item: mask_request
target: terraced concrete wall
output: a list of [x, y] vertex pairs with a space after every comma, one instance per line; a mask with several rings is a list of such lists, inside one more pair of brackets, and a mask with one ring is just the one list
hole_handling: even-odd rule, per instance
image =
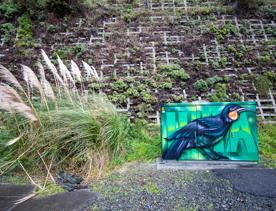
[[[276, 24], [273, 20], [261, 19], [254, 17], [242, 18], [232, 14], [227, 8], [218, 8], [215, 1], [203, 1], [185, 0], [181, 1], [169, 0], [149, 1], [147, 10], [143, 1], [131, 11], [136, 15], [135, 20], [126, 23], [123, 16], [109, 18], [97, 25], [91, 24], [87, 19], [79, 18], [70, 23], [60, 23], [57, 33], [51, 34], [46, 32], [37, 38], [38, 45], [51, 55], [61, 52], [65, 48], [80, 47], [84, 49], [78, 56], [73, 57], [81, 67], [81, 60], [89, 61], [101, 75], [102, 81], [99, 85], [92, 81], [88, 87], [93, 90], [107, 93], [112, 101], [116, 103], [121, 111], [128, 112], [131, 118], [146, 117], [151, 121], [159, 123], [159, 114], [160, 104], [164, 102], [173, 102], [201, 100], [210, 100], [212, 96], [216, 94], [215, 84], [209, 85], [205, 91], [195, 89], [194, 84], [197, 80], [211, 78], [215, 76], [223, 78], [221, 83], [227, 84], [227, 95], [224, 100], [232, 101], [237, 100], [245, 101], [250, 100], [256, 100], [258, 115], [262, 121], [276, 123], [276, 107], [275, 103], [276, 91], [275, 84], [270, 90], [268, 94], [260, 96], [256, 91], [251, 75], [276, 70], [275, 57], [275, 36]], [[191, 78], [183, 81], [170, 76], [159, 67], [165, 64], [179, 64]], [[0, 61], [4, 63], [10, 63], [14, 49], [2, 43]], [[72, 59], [71, 55], [62, 59]], [[269, 57], [269, 62], [261, 60]], [[223, 34], [224, 25], [227, 33]], [[236, 51], [230, 49], [231, 45]], [[245, 50], [240, 47], [245, 45]], [[213, 9], [208, 11], [207, 7]]]

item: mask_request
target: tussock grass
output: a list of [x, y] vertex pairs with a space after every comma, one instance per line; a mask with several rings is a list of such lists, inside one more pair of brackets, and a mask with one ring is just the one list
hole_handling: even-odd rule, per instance
[[[52, 75], [48, 82], [45, 76], [45, 71], [42, 64], [38, 63], [39, 76], [37, 76], [33, 70], [25, 65], [21, 65], [23, 74], [24, 83], [19, 82], [9, 70], [3, 66], [0, 66], [0, 103], [0, 173], [3, 174], [19, 168], [23, 170], [32, 182], [35, 183], [31, 173], [37, 174], [41, 171], [47, 172], [46, 179], [50, 178], [54, 180], [51, 174], [51, 171], [67, 170], [71, 172], [80, 174], [88, 180], [99, 176], [103, 170], [107, 167], [110, 161], [116, 157], [123, 155], [126, 150], [126, 139], [129, 128], [129, 123], [125, 117], [117, 112], [115, 107], [104, 95], [89, 93], [83, 89], [83, 83], [88, 80], [94, 78], [99, 81], [101, 80], [98, 75], [94, 67], [90, 67], [87, 63], [83, 62], [84, 75], [74, 61], [71, 61], [71, 72], [58, 57], [59, 68], [56, 68], [42, 49], [42, 55], [47, 69]], [[82, 89], [78, 90], [75, 83], [81, 83]], [[54, 85], [50, 84], [49, 81], [55, 81]], [[42, 186], [38, 185], [41, 190]]]

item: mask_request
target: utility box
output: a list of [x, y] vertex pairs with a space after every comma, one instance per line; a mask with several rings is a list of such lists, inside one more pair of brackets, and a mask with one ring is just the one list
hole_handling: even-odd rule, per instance
[[254, 162], [258, 161], [258, 142], [256, 118], [256, 102], [221, 102], [217, 103], [207, 102], [199, 103], [173, 103], [163, 104], [161, 108], [161, 127], [162, 149], [162, 156], [163, 160], [214, 160], [237, 161], [250, 161]]

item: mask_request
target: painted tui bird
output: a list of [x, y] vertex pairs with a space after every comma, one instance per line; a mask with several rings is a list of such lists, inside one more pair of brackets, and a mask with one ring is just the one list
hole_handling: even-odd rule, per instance
[[215, 116], [206, 117], [197, 119], [191, 122], [173, 133], [166, 138], [167, 141], [174, 141], [170, 146], [163, 154], [163, 159], [179, 159], [183, 151], [186, 149], [196, 148], [207, 158], [213, 160], [226, 159], [228, 160], [229, 158], [218, 153], [213, 150], [212, 147], [224, 138], [231, 126], [233, 122], [237, 120], [241, 112], [246, 111], [255, 112], [248, 109], [240, 106], [236, 104], [227, 104], [223, 109], [221, 113]]

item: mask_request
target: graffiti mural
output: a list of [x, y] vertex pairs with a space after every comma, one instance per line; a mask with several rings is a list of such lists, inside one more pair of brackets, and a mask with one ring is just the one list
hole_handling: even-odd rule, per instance
[[172, 160], [172, 159], [181, 160], [228, 160], [251, 161], [258, 161], [258, 145], [256, 119], [256, 104], [253, 102], [241, 102], [239, 103], [205, 103], [191, 104], [187, 103], [173, 104], [166, 104], [162, 106], [162, 121], [161, 125], [162, 141], [162, 155], [163, 159]]

